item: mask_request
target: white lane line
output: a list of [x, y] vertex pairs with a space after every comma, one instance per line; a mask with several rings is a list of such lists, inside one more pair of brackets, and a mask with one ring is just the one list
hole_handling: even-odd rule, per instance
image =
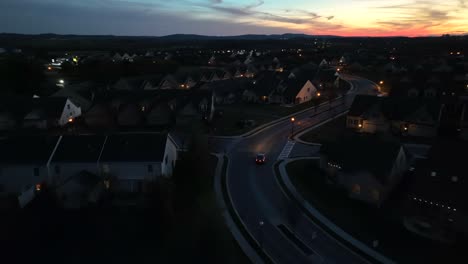
[[288, 158], [296, 142], [288, 140], [288, 141], [285, 145], [282, 151], [278, 157], [277, 160], [280, 160]]

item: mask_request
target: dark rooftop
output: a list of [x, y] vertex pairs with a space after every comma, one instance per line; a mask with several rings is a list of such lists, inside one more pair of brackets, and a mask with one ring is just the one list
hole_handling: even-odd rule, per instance
[[86, 135], [74, 136], [68, 135], [70, 136], [63, 136], [57, 149], [53, 157], [52, 162], [97, 162], [103, 145], [105, 140], [105, 136], [95, 135]]
[[437, 142], [431, 149], [427, 159], [418, 160], [414, 166], [415, 168], [413, 185], [410, 188], [410, 192], [414, 197], [423, 199], [455, 208], [468, 212], [468, 179], [466, 176], [466, 166], [467, 142], [458, 141], [456, 142]]
[[385, 183], [387, 174], [389, 173], [392, 167], [401, 147], [399, 143], [391, 141], [385, 141], [373, 136], [364, 136], [358, 135], [339, 139], [335, 141], [324, 144], [321, 148], [321, 153], [325, 154], [330, 161], [338, 162], [344, 171], [352, 172], [368, 170], [373, 173], [380, 182]]
[[4, 139], [0, 139], [0, 163], [11, 163], [20, 164], [37, 163], [41, 163], [45, 164], [49, 159], [58, 140], [58, 137], [30, 136], [21, 136], [16, 137], [12, 137]]
[[147, 133], [141, 134], [133, 133], [131, 134], [117, 134], [108, 136], [100, 161], [105, 162], [129, 162], [152, 161], [162, 161], [164, 156], [167, 134], [159, 133]]

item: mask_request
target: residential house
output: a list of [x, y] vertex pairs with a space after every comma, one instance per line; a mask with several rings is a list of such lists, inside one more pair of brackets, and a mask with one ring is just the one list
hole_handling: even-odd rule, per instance
[[96, 201], [98, 197], [96, 191], [102, 189], [102, 181], [99, 176], [99, 158], [105, 146], [106, 136], [100, 135], [69, 135], [62, 136], [60, 142], [47, 165], [49, 176], [48, 182], [53, 186], [56, 191], [58, 198], [66, 208], [79, 208], [91, 201]]
[[99, 158], [105, 144], [106, 136], [100, 135], [66, 135], [61, 137], [59, 143], [54, 153], [51, 157], [47, 164], [49, 172], [49, 177], [48, 182], [55, 186], [59, 186], [63, 184], [71, 178], [79, 174], [83, 171], [96, 175], [99, 175], [99, 168], [98, 164]]
[[75, 105], [80, 108], [82, 112], [85, 112], [90, 109], [90, 108], [92, 104], [91, 98], [87, 98], [85, 97], [81, 94], [75, 91], [67, 86], [63, 88], [58, 90], [57, 92], [52, 95], [52, 97], [67, 98]]
[[215, 104], [231, 104], [241, 99], [242, 97], [242, 93], [252, 85], [251, 81], [244, 79], [234, 79], [230, 80], [225, 80], [207, 83], [201, 86], [200, 90], [208, 90], [214, 92]]
[[320, 90], [326, 90], [338, 87], [339, 81], [339, 76], [337, 72], [333, 69], [329, 70], [321, 69], [319, 67], [319, 69], [314, 76], [313, 80], [312, 81], [315, 86]]
[[[311, 100], [317, 96], [317, 89], [310, 79], [307, 74], [297, 73], [292, 73], [288, 78], [282, 81], [276, 89], [276, 93], [280, 92], [280, 103], [293, 104], [299, 104], [307, 102]], [[270, 97], [270, 102], [275, 102], [275, 92]]]
[[146, 86], [145, 87], [146, 81], [146, 77], [148, 76], [138, 76], [140, 77], [135, 77], [123, 78], [119, 79], [113, 86], [114, 91], [115, 90], [130, 91], [138, 91], [143, 90]]
[[249, 102], [261, 102], [265, 103], [269, 102], [269, 98], [271, 93], [276, 89], [282, 80], [282, 76], [279, 73], [271, 71], [264, 71], [259, 73], [257, 78], [253, 81], [251, 86], [247, 87], [244, 91], [242, 95], [244, 101]]
[[213, 69], [208, 69], [210, 70], [205, 70], [202, 74], [200, 81], [203, 82], [210, 82], [217, 81], [221, 80], [219, 76], [218, 75], [219, 70]]
[[12, 195], [17, 198], [21, 208], [34, 198], [35, 191], [40, 191], [44, 186], [48, 179], [48, 171], [47, 164], [59, 141], [59, 137], [29, 136], [27, 137], [21, 136], [12, 137], [0, 139], [0, 193]]
[[100, 162], [101, 176], [110, 181], [110, 188], [114, 190], [126, 192], [140, 192], [144, 190], [145, 183], [151, 182], [162, 176], [171, 176], [177, 159], [177, 152], [175, 142], [166, 134], [147, 133], [143, 134], [119, 134], [108, 136], [105, 146], [100, 158]]
[[332, 142], [325, 143], [321, 148], [321, 168], [326, 171], [329, 181], [343, 187], [348, 193], [351, 198], [361, 200], [365, 202], [379, 206], [383, 203], [393, 189], [400, 181], [404, 171], [406, 171], [408, 164], [408, 158], [403, 147], [399, 143], [388, 141], [383, 141], [372, 136], [363, 137], [359, 136], [354, 136], [347, 138], [342, 138]]
[[77, 117], [81, 116], [81, 108], [73, 103], [70, 99], [62, 97], [44, 97], [42, 98], [33, 98], [27, 103], [30, 103], [28, 112], [25, 115], [23, 121], [23, 127], [30, 128], [46, 129], [52, 127], [63, 126], [74, 121]]
[[122, 55], [121, 55], [118, 53], [116, 53], [112, 58], [113, 61], [118, 62], [122, 61]]
[[459, 234], [468, 235], [468, 199], [466, 169], [467, 143], [460, 141], [442, 141], [433, 145], [427, 158], [417, 160], [409, 173], [411, 181], [408, 185], [408, 195], [406, 205], [404, 224], [407, 229], [421, 236], [435, 240], [446, 242], [453, 242]]
[[347, 115], [347, 127], [361, 133], [379, 133], [392, 132], [404, 136], [433, 137], [437, 135], [440, 119], [440, 112], [441, 106], [437, 101], [427, 98], [410, 98], [388, 97], [379, 97], [367, 95], [357, 95]]
[[122, 127], [135, 127], [142, 126], [144, 121], [144, 115], [141, 109], [137, 104], [133, 103], [125, 103], [121, 105], [120, 106], [117, 111], [117, 124]]
[[163, 127], [168, 126], [172, 123], [173, 119], [173, 112], [167, 102], [161, 102], [158, 104], [154, 105], [149, 109], [148, 110], [146, 116], [146, 126], [151, 127]]
[[148, 76], [145, 80], [144, 84], [143, 85], [143, 90], [155, 90], [160, 89], [163, 78], [161, 75], [157, 75], [153, 76]]
[[106, 103], [101, 102], [93, 105], [83, 116], [86, 125], [91, 128], [110, 128], [115, 126], [116, 121], [112, 110], [110, 106]]
[[187, 96], [185, 101], [177, 111], [177, 118], [176, 122], [179, 124], [188, 123], [195, 119], [211, 121], [214, 115], [215, 109], [215, 96], [213, 90], [202, 90]]

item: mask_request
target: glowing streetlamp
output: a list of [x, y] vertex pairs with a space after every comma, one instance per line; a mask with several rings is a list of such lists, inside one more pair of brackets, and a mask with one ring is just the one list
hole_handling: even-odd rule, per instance
[[384, 81], [382, 80], [378, 83], [381, 85], [385, 84], [384, 83]]
[[291, 122], [291, 137], [294, 133], [294, 126], [295, 118], [293, 117], [292, 116], [290, 120]]
[[263, 229], [264, 223], [265, 222], [261, 221], [259, 223], [259, 244], [261, 249], [263, 250]]

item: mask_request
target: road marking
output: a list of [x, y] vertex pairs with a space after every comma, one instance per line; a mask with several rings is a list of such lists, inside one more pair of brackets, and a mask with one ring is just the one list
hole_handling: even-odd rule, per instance
[[286, 159], [288, 158], [296, 142], [294, 141], [288, 140], [288, 141], [285, 145], [282, 151], [278, 157], [277, 160], [281, 160]]

